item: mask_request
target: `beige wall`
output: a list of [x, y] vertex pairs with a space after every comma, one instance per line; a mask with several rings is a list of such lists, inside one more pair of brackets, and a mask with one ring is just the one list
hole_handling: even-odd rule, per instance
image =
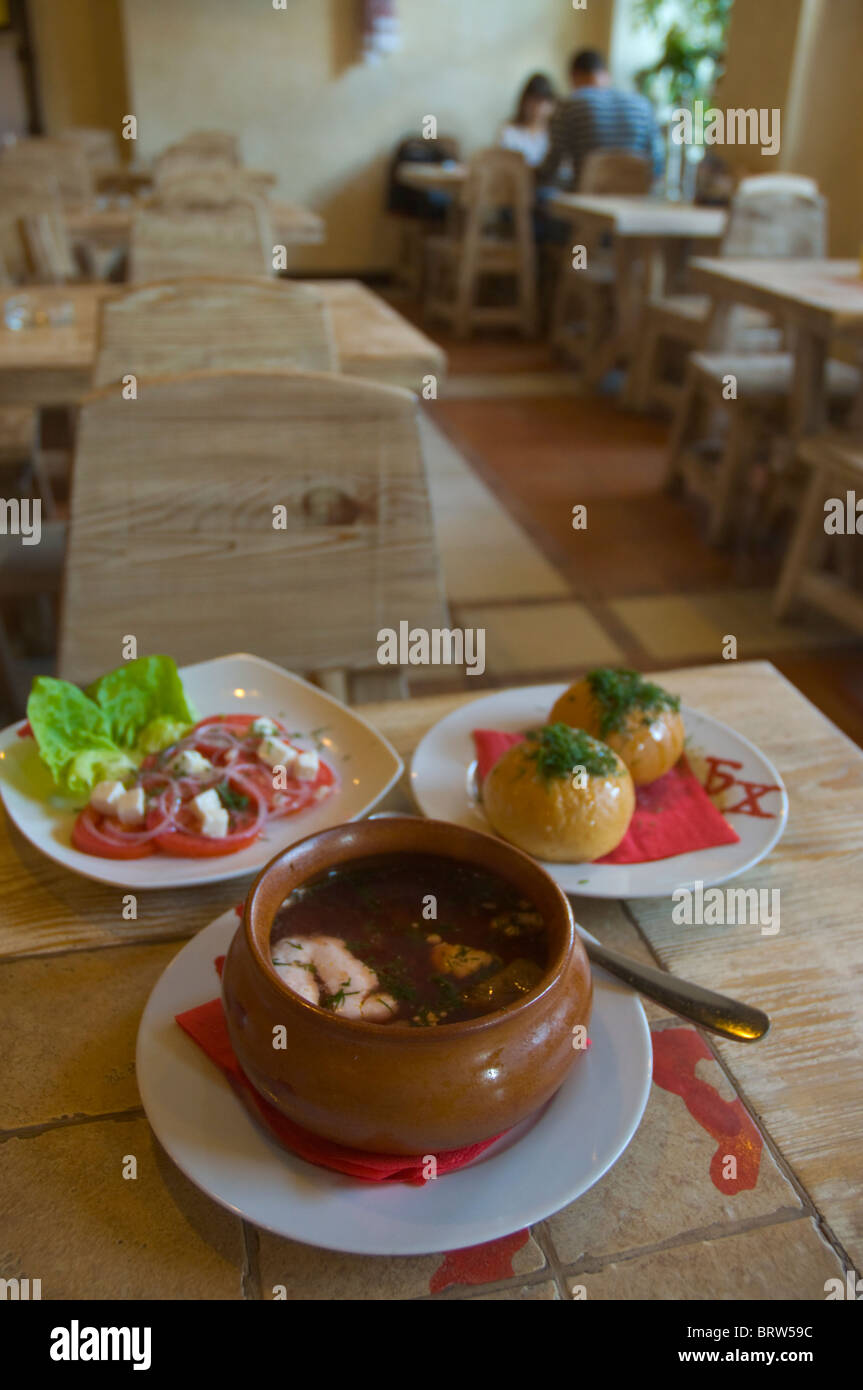
[[755, 172], [789, 171], [813, 177], [829, 201], [831, 255], [855, 256], [863, 242], [863, 124], [859, 117], [858, 91], [863, 70], [863, 0], [737, 0], [731, 12], [726, 70], [715, 99], [718, 107], [779, 108], [781, 112], [781, 147], [778, 157], [763, 156], [752, 146], [726, 146], [721, 153], [736, 167]]
[[139, 122], [138, 154], [145, 159], [190, 129], [219, 126], [240, 132], [247, 164], [276, 171], [281, 194], [321, 210], [329, 226], [326, 246], [297, 250], [292, 263], [304, 269], [375, 271], [391, 264], [391, 234], [381, 214], [387, 160], [400, 137], [418, 132], [423, 115], [437, 116], [439, 132], [457, 135], [466, 153], [493, 140], [499, 123], [509, 114], [518, 87], [534, 69], [545, 70], [562, 84], [567, 57], [577, 45], [607, 46], [613, 0], [590, 0], [585, 11], [574, 10], [568, 0], [397, 0], [403, 39], [401, 51], [372, 67], [358, 60], [355, 0], [289, 0], [286, 10], [274, 10], [268, 0], [124, 0], [131, 107]]
[[70, 124], [112, 128], [120, 135], [122, 118], [128, 111], [120, 0], [30, 0], [28, 9], [36, 58], [39, 94], [43, 120], [47, 131], [54, 134]]
[[790, 100], [792, 109], [786, 167], [815, 178], [829, 201], [831, 253], [840, 256], [856, 256], [863, 246], [863, 122], [860, 118], [861, 76], [863, 72], [863, 0], [805, 0]]

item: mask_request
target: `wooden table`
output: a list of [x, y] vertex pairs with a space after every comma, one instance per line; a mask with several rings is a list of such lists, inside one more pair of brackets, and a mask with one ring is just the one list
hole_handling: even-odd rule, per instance
[[396, 181], [404, 185], [421, 191], [451, 194], [457, 193], [464, 183], [467, 176], [468, 165], [457, 162], [449, 161], [443, 164], [406, 162], [398, 165], [396, 172]]
[[621, 359], [629, 360], [636, 342], [646, 301], [664, 293], [670, 265], [679, 258], [689, 242], [718, 243], [724, 232], [727, 216], [723, 208], [705, 207], [642, 196], [611, 196], [560, 192], [550, 197], [544, 205], [550, 213], [573, 224], [573, 239], [597, 245], [602, 236], [611, 236], [614, 265], [615, 329], [592, 360], [585, 364], [585, 376], [594, 385]]
[[[89, 389], [96, 352], [99, 306], [106, 297], [122, 292], [123, 287], [97, 283], [67, 286], [28, 286], [20, 289], [40, 307], [67, 302], [73, 305], [76, 319], [70, 324], [56, 327], [48, 325], [13, 332], [0, 322], [0, 404], [60, 405], [77, 403]], [[426, 375], [435, 375], [440, 382], [446, 372], [446, 357], [440, 348], [359, 281], [346, 280], [303, 281], [319, 291], [331, 305], [336, 344], [343, 373], [420, 391]]]
[[[134, 201], [119, 203], [106, 200], [106, 205], [67, 210], [64, 219], [70, 237], [75, 245], [102, 250], [128, 248], [135, 212]], [[268, 199], [266, 203], [276, 243], [287, 245], [306, 245], [323, 243], [326, 238], [326, 223], [318, 214], [301, 205], [276, 199]]]
[[[185, 939], [241, 898], [244, 883], [137, 896], [137, 920], [125, 920], [121, 892], [84, 881], [48, 863], [4, 821], [0, 825], [0, 877], [4, 906], [0, 938], [0, 1047], [4, 1060], [0, 1123], [0, 1215], [7, 1272], [42, 1277], [42, 1297], [271, 1298], [278, 1283], [291, 1299], [407, 1299], [437, 1295], [524, 1299], [568, 1298], [580, 1284], [592, 1298], [825, 1299], [824, 1280], [863, 1268], [863, 932], [859, 912], [859, 867], [863, 841], [863, 755], [768, 663], [728, 664], [661, 675], [687, 702], [730, 723], [775, 761], [787, 785], [792, 811], [784, 839], [765, 862], [736, 881], [737, 887], [780, 890], [781, 922], [779, 934], [764, 937], [758, 927], [675, 926], [669, 900], [575, 900], [578, 919], [605, 943], [763, 1007], [772, 1017], [771, 1033], [756, 1046], [711, 1041], [648, 1004], [658, 1067], [645, 1119], [624, 1157], [592, 1191], [541, 1225], [469, 1253], [395, 1259], [340, 1256], [251, 1230], [189, 1185], [154, 1143], [135, 1087], [133, 1057], [138, 1020], [150, 989]], [[362, 710], [407, 759], [427, 728], [470, 696], [455, 695], [373, 705]], [[407, 778], [383, 803], [390, 809], [408, 808]], [[121, 1164], [129, 1153], [138, 1157], [138, 1181], [120, 1181]], [[738, 1178], [721, 1176], [727, 1153], [738, 1155]]]
[[794, 346], [795, 364], [790, 427], [793, 436], [821, 429], [827, 418], [825, 368], [831, 340], [842, 337], [863, 339], [863, 281], [858, 260], [778, 260], [697, 258], [690, 263], [693, 285], [711, 295], [716, 307], [707, 342], [721, 341], [724, 317], [735, 304], [745, 304], [767, 312], [786, 323]]

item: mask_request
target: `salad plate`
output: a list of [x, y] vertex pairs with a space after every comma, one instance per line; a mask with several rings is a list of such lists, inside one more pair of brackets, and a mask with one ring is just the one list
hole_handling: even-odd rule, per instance
[[136, 1074], [144, 1108], [157, 1138], [183, 1173], [218, 1203], [259, 1227], [302, 1242], [344, 1252], [375, 1255], [425, 1254], [467, 1247], [510, 1234], [547, 1217], [584, 1193], [608, 1171], [630, 1143], [645, 1109], [651, 1085], [652, 1047], [646, 1016], [636, 995], [599, 969], [593, 971], [594, 997], [589, 1049], [548, 1104], [497, 1141], [470, 1164], [419, 1187], [362, 1181], [310, 1164], [283, 1148], [251, 1117], [225, 1077], [175, 1023], [176, 1015], [211, 1000], [220, 993], [214, 959], [226, 952], [239, 923], [233, 908], [205, 927], [182, 948], [159, 979], [143, 1012], [137, 1040]]
[[[707, 714], [680, 705], [686, 732], [685, 750], [691, 767], [739, 837], [739, 842], [643, 863], [543, 863], [543, 867], [569, 895], [616, 898], [664, 896], [700, 882], [705, 887], [726, 881], [757, 864], [773, 849], [784, 831], [788, 812], [788, 795], [777, 769], [763, 753], [740, 734]], [[493, 692], [455, 710], [430, 729], [413, 754], [409, 787], [422, 814], [493, 834], [484, 813], [478, 785], [473, 729], [490, 729], [516, 733], [543, 725], [554, 702], [567, 690], [567, 684], [546, 684]]]
[[53, 793], [47, 769], [41, 767], [41, 778], [33, 777], [34, 763], [40, 763], [34, 739], [20, 737], [24, 720], [0, 732], [0, 793], [7, 813], [20, 832], [49, 859], [94, 881], [134, 890], [166, 889], [231, 880], [258, 872], [274, 855], [301, 837], [365, 815], [387, 792], [402, 774], [403, 763], [388, 741], [363, 719], [317, 687], [265, 660], [246, 654], [234, 654], [182, 668], [179, 673], [187, 699], [199, 717], [253, 715], [280, 721], [293, 734], [299, 747], [315, 747], [336, 778], [330, 795], [282, 819], [269, 820], [259, 838], [245, 848], [218, 857], [190, 858], [155, 853], [142, 858], [110, 858], [80, 851], [71, 841], [78, 803]]

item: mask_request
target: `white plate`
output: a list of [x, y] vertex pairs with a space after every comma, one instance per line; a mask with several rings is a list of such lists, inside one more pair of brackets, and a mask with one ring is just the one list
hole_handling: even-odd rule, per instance
[[[737, 781], [775, 787], [756, 801], [764, 816], [735, 812], [729, 808], [746, 800], [746, 790], [739, 785], [721, 810], [741, 841], [642, 864], [543, 863], [543, 867], [567, 893], [595, 897], [628, 898], [670, 895], [676, 889], [700, 882], [706, 887], [739, 875], [765, 857], [780, 839], [787, 819], [788, 797], [780, 776], [773, 764], [750, 742], [724, 724], [700, 712], [681, 705], [687, 736], [686, 749], [697, 769], [700, 753], [738, 765], [722, 771]], [[491, 829], [478, 797], [473, 729], [520, 732], [547, 722], [548, 712], [567, 685], [548, 684], [494, 692], [454, 711], [431, 729], [416, 748], [411, 767], [410, 786], [417, 805], [425, 815], [489, 833]]]
[[410, 1255], [452, 1250], [499, 1238], [541, 1220], [583, 1194], [611, 1167], [633, 1138], [648, 1100], [652, 1067], [651, 1039], [645, 1015], [637, 996], [599, 970], [594, 971], [595, 994], [590, 1033], [592, 1046], [544, 1110], [511, 1132], [467, 1167], [419, 1187], [362, 1182], [309, 1164], [280, 1147], [252, 1119], [225, 1078], [175, 1022], [175, 1015], [216, 997], [220, 991], [213, 959], [226, 951], [239, 923], [233, 910], [222, 915], [188, 942], [159, 979], [144, 1010], [138, 1034], [136, 1072], [144, 1107], [156, 1136], [182, 1172], [217, 1202], [256, 1225], [283, 1236], [330, 1249], [370, 1255]]
[[290, 730], [305, 734], [322, 729], [322, 754], [338, 775], [340, 786], [325, 801], [269, 826], [264, 835], [249, 848], [223, 858], [185, 859], [158, 854], [139, 860], [110, 860], [84, 854], [70, 844], [74, 813], [38, 799], [15, 784], [16, 761], [27, 752], [17, 734], [20, 723], [0, 732], [0, 793], [8, 814], [22, 834], [50, 859], [92, 880], [134, 890], [163, 889], [230, 880], [256, 872], [281, 850], [304, 836], [362, 816], [384, 796], [402, 773], [403, 763], [389, 742], [360, 717], [320, 689], [269, 662], [246, 654], [234, 654], [180, 669], [185, 691], [200, 717], [246, 711], [283, 720]]

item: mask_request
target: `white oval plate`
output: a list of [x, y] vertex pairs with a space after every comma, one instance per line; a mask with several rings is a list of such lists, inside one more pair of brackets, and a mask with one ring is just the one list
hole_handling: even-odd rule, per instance
[[[674, 890], [700, 882], [706, 887], [739, 875], [765, 857], [780, 839], [788, 816], [788, 798], [782, 779], [773, 764], [750, 742], [724, 724], [702, 713], [681, 705], [687, 736], [686, 749], [696, 770], [699, 754], [712, 756], [735, 766], [721, 769], [738, 784], [747, 783], [775, 788], [754, 801], [764, 815], [735, 812], [730, 808], [745, 801], [748, 792], [739, 784], [721, 810], [740, 837], [740, 842], [641, 864], [542, 863], [545, 869], [569, 894], [620, 899], [671, 895]], [[568, 687], [561, 683], [492, 692], [454, 711], [429, 730], [416, 749], [411, 765], [410, 786], [416, 803], [424, 815], [493, 834], [478, 796], [475, 749], [471, 731], [478, 728], [518, 732], [543, 725], [554, 702]]]
[[467, 1247], [502, 1237], [547, 1217], [587, 1191], [623, 1153], [635, 1133], [647, 1103], [652, 1075], [652, 1050], [648, 1023], [638, 997], [600, 970], [594, 971], [595, 998], [590, 1031], [591, 1047], [547, 1106], [489, 1149], [468, 1167], [417, 1187], [359, 1181], [306, 1163], [277, 1144], [254, 1122], [224, 1076], [175, 1022], [175, 1016], [219, 995], [214, 957], [225, 953], [239, 923], [233, 909], [202, 930], [176, 956], [156, 984], [142, 1016], [137, 1040], [137, 1079], [145, 1111], [158, 1140], [185, 1175], [218, 1203], [258, 1226], [282, 1236], [329, 1249], [368, 1255], [426, 1254]]
[[138, 860], [111, 860], [84, 854], [70, 844], [74, 812], [37, 798], [15, 782], [16, 765], [31, 741], [17, 739], [21, 722], [0, 732], [0, 793], [7, 812], [21, 833], [49, 858], [84, 877], [103, 883], [136, 890], [163, 889], [226, 881], [256, 873], [277, 853], [308, 834], [361, 817], [385, 795], [403, 772], [403, 763], [387, 740], [351, 710], [317, 687], [265, 660], [245, 654], [234, 654], [180, 669], [185, 691], [200, 717], [247, 711], [283, 720], [290, 730], [305, 734], [321, 729], [322, 754], [338, 774], [340, 785], [325, 801], [269, 826], [264, 835], [249, 848], [223, 858], [187, 859], [157, 854]]

